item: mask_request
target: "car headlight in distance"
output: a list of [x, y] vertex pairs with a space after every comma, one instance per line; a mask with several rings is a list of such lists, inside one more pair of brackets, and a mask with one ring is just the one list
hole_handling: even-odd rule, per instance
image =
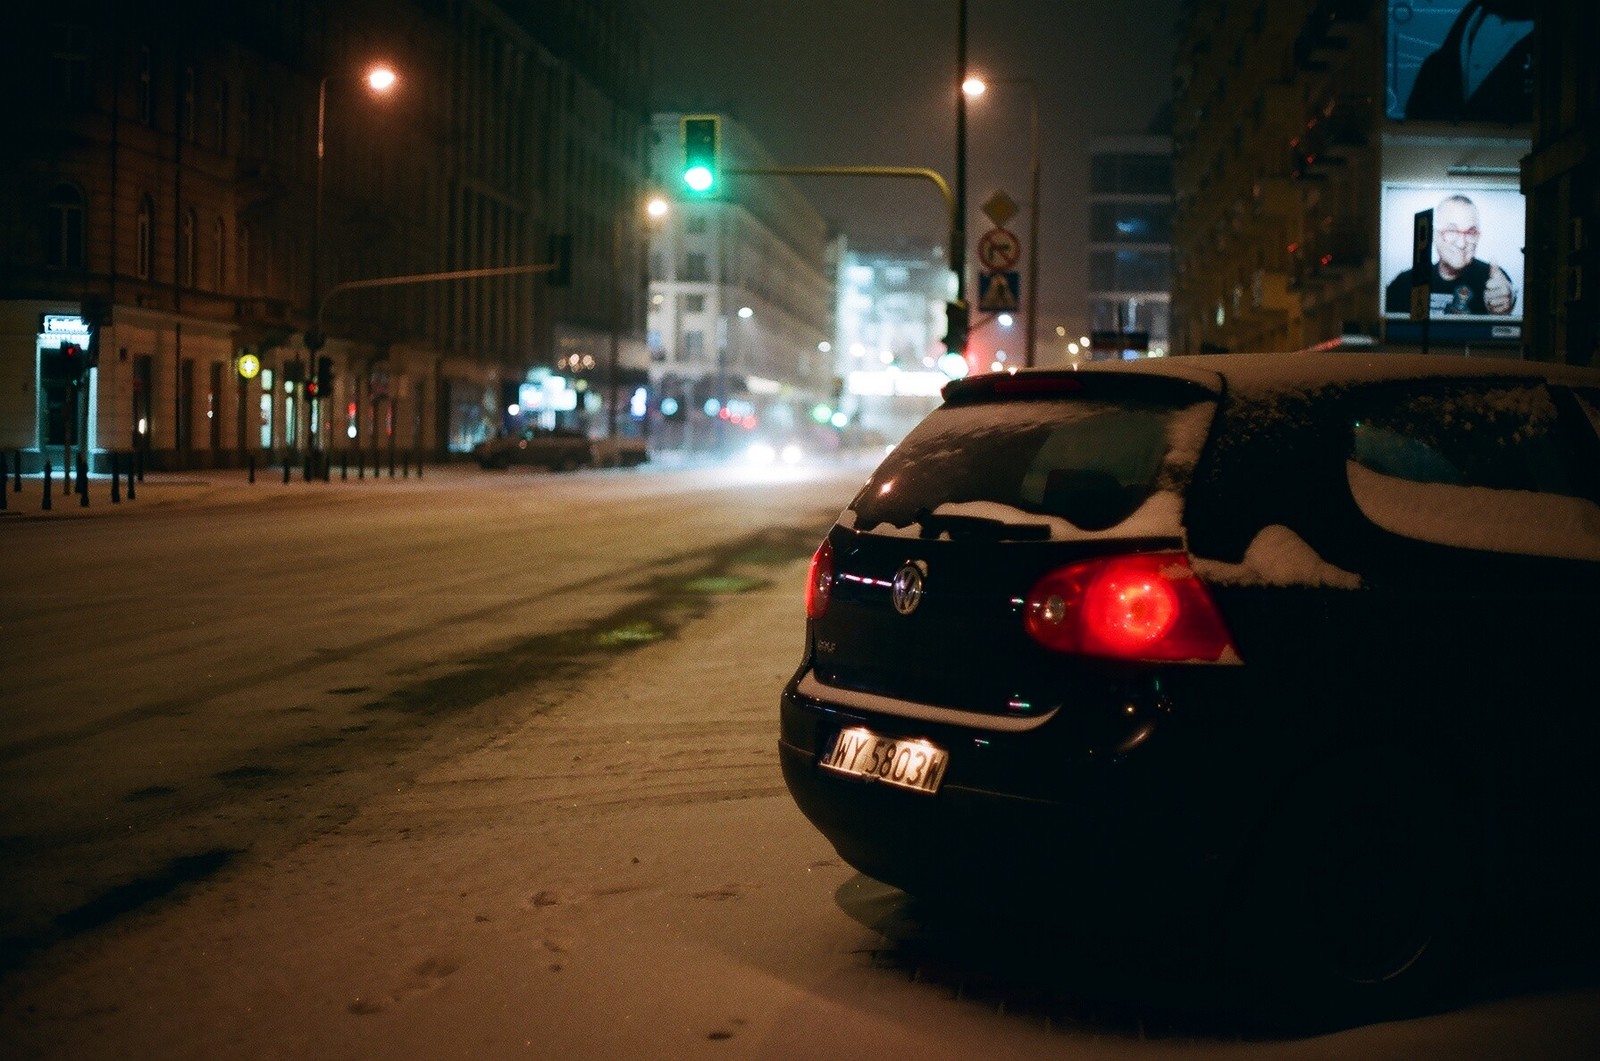
[[746, 451], [746, 460], [750, 463], [756, 465], [769, 465], [775, 462], [777, 455], [772, 446], [763, 442], [758, 442], [750, 444]]
[[803, 458], [803, 452], [800, 446], [794, 443], [789, 443], [782, 448], [781, 455], [782, 459], [785, 464], [792, 465], [799, 463]]

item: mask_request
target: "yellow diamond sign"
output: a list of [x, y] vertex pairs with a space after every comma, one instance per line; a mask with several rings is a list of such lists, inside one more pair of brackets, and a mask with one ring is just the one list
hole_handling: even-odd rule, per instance
[[997, 228], [1004, 228], [1007, 222], [1018, 213], [1018, 203], [1002, 190], [997, 190], [983, 203], [981, 209]]

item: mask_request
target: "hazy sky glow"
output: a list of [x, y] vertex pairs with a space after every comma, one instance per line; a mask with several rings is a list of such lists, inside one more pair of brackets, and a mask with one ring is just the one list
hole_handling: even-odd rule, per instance
[[[936, 169], [954, 184], [959, 0], [638, 0], [656, 30], [657, 109], [715, 109], [732, 113], [765, 143], [779, 164], [916, 166]], [[1024, 205], [1029, 192], [1030, 90], [1004, 79], [1030, 79], [1038, 89], [1041, 137], [1040, 333], [1065, 322], [1075, 335], [1083, 318], [1088, 144], [1093, 134], [1142, 131], [1170, 95], [1177, 0], [968, 0], [968, 70], [991, 83], [988, 93], [968, 105], [968, 248], [990, 224], [978, 206], [999, 188]], [[860, 247], [906, 240], [913, 247], [946, 245], [949, 219], [934, 187], [915, 181], [829, 177], [805, 179], [804, 189], [818, 209]], [[1023, 234], [1025, 212], [1008, 226]]]

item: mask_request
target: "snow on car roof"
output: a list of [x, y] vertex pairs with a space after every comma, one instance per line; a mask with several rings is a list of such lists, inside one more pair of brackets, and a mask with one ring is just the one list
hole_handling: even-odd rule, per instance
[[1220, 383], [1228, 387], [1264, 391], [1300, 389], [1308, 386], [1422, 378], [1512, 378], [1543, 379], [1580, 386], [1600, 386], [1600, 369], [1498, 357], [1470, 357], [1453, 354], [1420, 354], [1304, 351], [1291, 353], [1239, 353], [1179, 356], [1122, 362], [1097, 362], [1084, 365], [1079, 371], [1151, 374], [1183, 379], [1216, 389]]

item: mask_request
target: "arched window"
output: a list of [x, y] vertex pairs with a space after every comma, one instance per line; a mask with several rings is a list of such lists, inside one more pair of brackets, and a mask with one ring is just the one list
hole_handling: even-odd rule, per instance
[[149, 280], [154, 278], [155, 247], [154, 240], [155, 223], [153, 198], [147, 194], [142, 197], [137, 217], [136, 259], [136, 276], [142, 280]]
[[226, 290], [226, 233], [224, 220], [218, 216], [214, 221], [212, 233], [214, 273], [213, 278], [213, 287], [215, 291], [222, 292]]
[[194, 287], [197, 280], [197, 218], [194, 209], [190, 208], [185, 212], [182, 225], [181, 284], [185, 287]]
[[252, 293], [251, 287], [253, 279], [251, 256], [251, 231], [248, 225], [240, 224], [237, 233], [237, 252], [238, 256], [237, 285], [240, 294], [248, 296]]
[[69, 269], [82, 269], [86, 262], [84, 227], [85, 210], [83, 194], [75, 187], [67, 184], [61, 184], [52, 189], [46, 208], [45, 227], [45, 247], [46, 263], [50, 268]]

